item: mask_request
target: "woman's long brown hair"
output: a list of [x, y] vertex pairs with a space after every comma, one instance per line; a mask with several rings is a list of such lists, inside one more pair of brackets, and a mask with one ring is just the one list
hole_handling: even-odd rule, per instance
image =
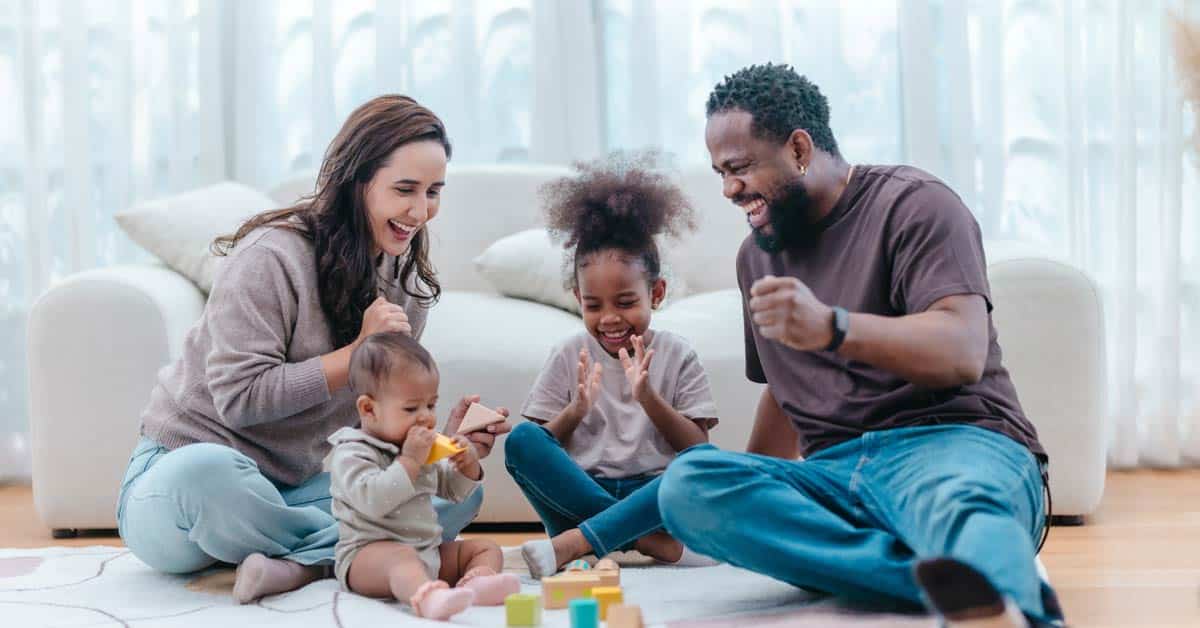
[[[405, 144], [420, 141], [436, 141], [442, 145], [449, 160], [451, 148], [444, 125], [436, 115], [407, 96], [383, 95], [366, 102], [351, 114], [326, 151], [313, 194], [303, 198], [291, 207], [263, 212], [250, 219], [233, 234], [217, 237], [211, 245], [213, 254], [227, 256], [238, 242], [255, 229], [267, 225], [294, 230], [314, 241], [321, 304], [337, 347], [352, 343], [359, 333], [364, 312], [377, 295], [377, 260], [371, 255], [373, 238], [364, 199], [366, 186], [395, 150]], [[440, 297], [441, 288], [429, 258], [429, 234], [423, 227], [414, 235], [402, 267], [399, 260], [393, 274], [405, 291], [428, 307]], [[414, 289], [408, 285], [414, 271], [420, 281]]]

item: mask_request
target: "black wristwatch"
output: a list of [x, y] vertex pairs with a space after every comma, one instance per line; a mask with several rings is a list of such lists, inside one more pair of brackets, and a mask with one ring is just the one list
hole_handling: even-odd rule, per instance
[[833, 337], [830, 343], [825, 349], [827, 351], [835, 351], [840, 347], [844, 340], [848, 331], [849, 321], [849, 312], [842, 307], [834, 306], [832, 323], [833, 331]]

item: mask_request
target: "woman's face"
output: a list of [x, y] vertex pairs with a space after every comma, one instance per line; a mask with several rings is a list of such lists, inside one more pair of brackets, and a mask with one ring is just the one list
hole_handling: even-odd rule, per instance
[[401, 256], [407, 252], [412, 240], [420, 229], [437, 215], [447, 164], [447, 157], [443, 147], [438, 141], [420, 141], [403, 145], [394, 151], [366, 186], [365, 202], [373, 240], [373, 251], [376, 255], [383, 252], [393, 256]]

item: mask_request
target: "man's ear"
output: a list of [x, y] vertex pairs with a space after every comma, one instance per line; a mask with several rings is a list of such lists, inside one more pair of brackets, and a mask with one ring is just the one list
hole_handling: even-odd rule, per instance
[[813, 155], [814, 145], [810, 134], [803, 129], [795, 129], [789, 137], [787, 142], [791, 155], [792, 160], [798, 169], [806, 169], [811, 162]]

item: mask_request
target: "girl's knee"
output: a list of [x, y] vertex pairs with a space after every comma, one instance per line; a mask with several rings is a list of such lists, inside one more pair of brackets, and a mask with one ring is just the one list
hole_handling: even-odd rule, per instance
[[504, 448], [506, 465], [522, 464], [536, 458], [536, 452], [552, 438], [543, 427], [533, 422], [528, 421], [517, 424], [506, 437]]

